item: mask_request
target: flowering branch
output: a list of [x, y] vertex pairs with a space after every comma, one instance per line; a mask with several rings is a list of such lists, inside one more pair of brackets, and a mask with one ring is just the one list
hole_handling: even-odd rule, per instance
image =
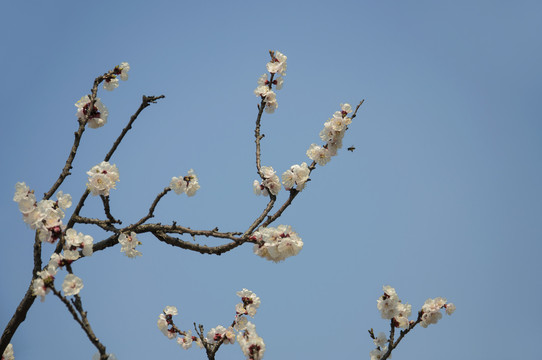
[[[341, 111], [337, 111], [325, 124], [319, 136], [326, 144], [320, 147], [313, 143], [306, 154], [312, 161], [309, 167], [305, 162], [293, 165], [282, 174], [282, 181], [271, 166], [261, 166], [261, 124], [263, 112], [272, 113], [279, 107], [274, 89], [281, 90], [286, 72], [286, 56], [278, 51], [270, 51], [271, 60], [266, 66], [269, 73], [259, 77], [255, 94], [261, 98], [254, 130], [256, 149], [256, 169], [261, 181], [255, 180], [253, 186], [254, 194], [267, 196], [269, 200], [261, 213], [244, 232], [236, 231], [222, 232], [216, 227], [211, 230], [196, 230], [176, 224], [146, 223], [152, 217], [162, 198], [172, 191], [180, 195], [194, 196], [200, 187], [196, 173], [191, 168], [186, 175], [172, 178], [170, 184], [157, 194], [146, 214], [134, 223], [123, 228], [115, 227], [123, 222], [112, 215], [110, 203], [110, 191], [114, 189], [119, 179], [118, 167], [109, 161], [142, 111], [165, 96], [143, 96], [141, 104], [125, 126], [100, 164], [93, 167], [88, 171], [88, 183], [67, 223], [63, 225], [64, 211], [72, 205], [71, 195], [57, 191], [57, 201], [49, 200], [70, 173], [83, 133], [87, 126], [94, 129], [101, 127], [107, 122], [108, 111], [97, 96], [98, 86], [103, 83], [105, 90], [112, 90], [118, 87], [118, 79], [127, 80], [129, 65], [125, 62], [95, 79], [90, 95], [84, 96], [75, 104], [77, 108], [78, 128], [72, 148], [59, 178], [39, 203], [26, 183], [17, 183], [14, 199], [18, 204], [24, 220], [35, 231], [34, 268], [31, 285], [12, 319], [4, 331], [0, 344], [0, 353], [5, 349], [18, 326], [24, 319], [36, 296], [40, 296], [42, 301], [50, 290], [63, 301], [98, 349], [101, 360], [110, 357], [94, 335], [81, 304], [79, 290], [83, 287], [82, 280], [73, 275], [71, 267], [73, 263], [98, 251], [120, 244], [122, 253], [131, 258], [143, 255], [135, 248], [141, 243], [137, 236], [144, 233], [150, 233], [158, 240], [176, 247], [205, 254], [221, 255], [246, 243], [254, 243], [254, 253], [264, 258], [277, 262], [299, 253], [303, 246], [301, 238], [288, 224], [269, 228], [283, 213], [304, 188], [317, 164], [323, 166], [342, 148], [342, 138], [363, 102], [359, 103], [351, 116], [352, 110], [350, 104], [341, 104]], [[265, 347], [252, 326], [238, 327], [238, 341], [248, 359], [261, 360]], [[203, 336], [203, 326], [199, 325], [199, 333], [202, 346], [206, 347], [209, 359], [213, 359], [218, 348], [225, 342], [235, 340], [228, 335], [216, 332], [213, 336]], [[80, 213], [89, 195], [101, 197], [106, 220], [81, 216]], [[72, 227], [77, 224], [93, 224], [112, 235], [95, 244], [92, 237], [78, 232]], [[250, 301], [256, 301], [248, 290], [242, 290], [243, 304], [236, 306], [237, 315], [230, 328], [238, 325], [244, 315], [251, 313]], [[229, 241], [224, 244], [210, 246], [182, 240], [172, 234], [209, 237]], [[70, 304], [54, 287], [54, 276], [63, 265], [69, 271], [63, 284], [64, 295], [76, 295]], [[47, 266], [41, 267], [41, 242], [53, 243], [59, 240]], [[282, 185], [290, 193], [283, 205], [270, 216]], [[173, 332], [186, 335], [166, 319]]]
[[173, 306], [166, 306], [163, 311], [159, 316], [157, 323], [159, 330], [169, 339], [177, 338], [177, 343], [185, 350], [189, 349], [195, 341], [197, 347], [205, 348], [207, 356], [209, 360], [214, 360], [215, 356], [221, 345], [226, 344], [233, 344], [236, 339], [248, 360], [258, 360], [262, 359], [265, 349], [265, 345], [262, 338], [257, 335], [254, 324], [247, 320], [247, 316], [254, 317], [261, 302], [259, 297], [250, 290], [244, 289], [236, 293], [243, 301], [235, 306], [236, 314], [230, 326], [226, 328], [220, 325], [210, 330], [204, 336], [204, 327], [200, 324], [193, 323], [195, 331], [198, 337], [192, 335], [191, 330], [182, 331], [175, 325], [172, 317], [178, 314], [177, 308]]
[[[426, 300], [415, 321], [407, 319], [411, 314], [411, 305], [402, 303], [393, 287], [387, 286], [383, 286], [384, 294], [377, 300], [377, 307], [381, 314], [382, 318], [390, 320], [390, 332], [388, 337], [382, 332], [375, 336], [373, 329], [369, 329], [369, 334], [376, 346], [370, 353], [371, 360], [384, 360], [391, 358], [391, 354], [401, 341], [417, 324], [421, 324], [424, 328], [431, 324], [436, 324], [442, 317], [441, 309], [445, 309], [445, 312], [450, 316], [455, 310], [455, 305], [451, 303], [447, 303], [445, 298], [440, 297]], [[402, 328], [400, 335], [395, 341], [395, 328]]]

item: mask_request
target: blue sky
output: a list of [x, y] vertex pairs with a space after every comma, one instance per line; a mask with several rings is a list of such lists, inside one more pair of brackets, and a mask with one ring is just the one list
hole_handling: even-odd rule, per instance
[[[2, 208], [3, 250], [0, 255], [1, 289], [0, 328], [7, 324], [31, 279], [33, 237], [12, 200], [15, 182], [24, 181], [39, 194], [48, 190], [65, 162], [77, 124], [74, 103], [91, 89], [93, 79], [125, 60], [131, 64], [130, 79], [113, 92], [99, 92], [110, 113], [106, 127], [86, 131], [70, 176], [60, 189], [77, 199], [84, 190], [87, 169], [100, 162], [144, 95], [167, 95], [143, 113], [111, 161], [119, 167], [121, 181], [111, 195], [113, 213], [127, 224], [138, 220], [169, 180], [194, 168], [202, 186], [194, 198], [169, 194], [157, 207], [155, 222], [183, 224], [198, 229], [244, 230], [265, 205], [266, 199], [252, 195], [252, 182], [255, 178], [253, 132], [258, 100], [252, 92], [268, 60], [268, 49], [277, 49], [288, 56], [288, 70], [275, 114], [263, 116], [262, 163], [280, 172], [307, 159], [304, 153], [311, 143], [319, 143], [318, 132], [342, 102], [365, 102], [344, 139], [345, 147], [355, 145], [353, 154], [343, 149], [330, 163], [313, 171], [311, 182], [276, 224], [291, 224], [306, 243], [299, 255], [276, 265], [254, 255], [249, 245], [216, 258], [178, 250], [141, 235], [143, 257], [133, 260], [123, 257], [118, 246], [76, 263], [73, 271], [84, 280], [83, 303], [97, 335], [119, 359], [205, 359], [203, 350], [184, 351], [157, 330], [156, 318], [166, 304], [179, 307], [178, 325], [186, 328], [196, 321], [208, 328], [231, 323], [238, 289], [251, 288], [263, 302], [254, 321], [267, 346], [266, 359], [368, 358], [373, 347], [366, 330], [388, 331], [375, 306], [383, 284], [395, 286], [400, 298], [418, 310], [428, 297], [445, 296], [458, 307], [456, 313], [425, 329], [414, 329], [393, 354], [393, 359], [521, 358], [537, 358], [536, 344], [542, 333], [536, 322], [536, 300], [541, 296], [542, 134], [540, 100], [542, 83], [541, 4], [535, 1], [458, 1], [212, 2], [6, 2], [1, 13], [3, 85], [1, 91], [3, 130], [1, 136], [2, 168], [0, 204]], [[58, 300], [51, 296], [44, 303], [36, 302], [13, 339], [16, 358], [90, 359], [95, 350]], [[103, 218], [99, 200], [89, 197], [82, 215]], [[221, 349], [218, 359], [241, 359], [238, 344]], [[109, 236], [88, 226], [77, 228], [99, 240]], [[54, 249], [44, 245], [44, 258]]]

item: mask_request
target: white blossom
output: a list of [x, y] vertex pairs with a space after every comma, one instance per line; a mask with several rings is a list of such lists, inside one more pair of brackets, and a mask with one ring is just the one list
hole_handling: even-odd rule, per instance
[[14, 357], [13, 346], [10, 342], [6, 347], [2, 355], [2, 360], [13, 360], [15, 359]]
[[166, 306], [163, 311], [166, 315], [177, 315], [178, 313], [178, 311], [176, 307], [174, 306]]
[[72, 198], [70, 194], [65, 194], [61, 191], [59, 191], [56, 195], [57, 199], [57, 203], [59, 207], [63, 210], [65, 210], [70, 207], [71, 207], [72, 203]]
[[257, 335], [254, 324], [248, 322], [246, 328], [241, 332], [237, 336], [237, 340], [243, 352], [247, 359], [256, 360], [262, 360], [265, 350], [265, 344], [262, 338]]
[[261, 228], [255, 232], [251, 238], [255, 243], [254, 248], [254, 253], [269, 260], [276, 262], [281, 261], [291, 256], [297, 255], [301, 250], [303, 246], [303, 242], [296, 232], [294, 232], [290, 226], [280, 225], [276, 228], [270, 227]]
[[118, 77], [117, 79], [114, 75], [104, 80], [103, 85], [104, 89], [110, 91], [112, 91], [119, 86], [119, 84]]
[[305, 162], [300, 165], [292, 165], [290, 169], [284, 172], [282, 176], [282, 183], [287, 191], [294, 187], [294, 185], [297, 185], [296, 190], [301, 191], [304, 189], [305, 185], [309, 178], [310, 172], [309, 168]]
[[265, 98], [265, 111], [268, 113], [274, 113], [274, 111], [278, 108], [278, 104], [276, 100], [276, 94], [272, 91], [270, 90], [266, 93]]
[[383, 286], [384, 295], [381, 296], [377, 301], [377, 308], [381, 313], [381, 317], [384, 319], [391, 319], [399, 314], [398, 308], [398, 304], [400, 304], [400, 301], [395, 291], [395, 289], [389, 286]]
[[75, 105], [77, 108], [76, 116], [82, 121], [85, 117], [88, 117], [87, 125], [91, 128], [97, 128], [101, 127], [107, 123], [108, 111], [99, 98], [96, 98], [93, 108], [90, 112], [89, 110], [90, 106], [90, 98], [88, 95], [84, 95]]
[[78, 294], [83, 287], [83, 283], [81, 279], [76, 276], [72, 274], [67, 274], [62, 285], [62, 288], [64, 292], [65, 296], [74, 295]]
[[[71, 260], [76, 260], [79, 256], [78, 249], [82, 249], [83, 255], [86, 256], [91, 256], [93, 252], [93, 238], [89, 235], [85, 235], [80, 232], [79, 233], [71, 228], [66, 230], [64, 240], [65, 238], [64, 253], [66, 259]], [[74, 258], [75, 254], [76, 252], [77, 256]]]
[[15, 186], [16, 190], [13, 199], [18, 203], [19, 209], [22, 213], [24, 222], [28, 224], [31, 229], [36, 230], [40, 241], [53, 243], [58, 239], [65, 227], [61, 222], [65, 215], [63, 211], [71, 205], [71, 196], [60, 191], [57, 194], [58, 201], [46, 199], [37, 202], [34, 194], [25, 183], [18, 182]]
[[282, 75], [286, 75], [287, 64], [286, 59], [287, 61], [287, 57], [279, 51], [275, 51], [274, 53], [273, 51], [273, 57], [271, 61], [266, 65], [267, 69], [270, 73], [278, 73]]
[[159, 329], [164, 335], [170, 339], [175, 338], [175, 331], [173, 330], [173, 326], [170, 330], [169, 326], [172, 322], [171, 319], [173, 315], [177, 315], [179, 310], [174, 306], [166, 306], [163, 311], [159, 316], [157, 321], [157, 325]]
[[192, 334], [191, 330], [188, 330], [184, 336], [185, 337], [177, 337], [177, 342], [182, 348], [186, 350], [190, 348], [192, 346], [193, 340]]
[[41, 278], [34, 278], [32, 282], [32, 291], [33, 295], [37, 297], [41, 297], [40, 301], [41, 299], [42, 303], [45, 299], [46, 294], [51, 290], [49, 288], [45, 286], [44, 280]]
[[281, 187], [280, 180], [276, 174], [275, 170], [271, 167], [267, 166], [262, 166], [260, 170], [261, 170], [261, 175], [263, 179], [261, 183], [257, 180], [254, 180], [253, 185], [254, 194], [259, 195], [267, 196], [270, 194], [277, 195], [279, 192]]
[[352, 108], [350, 104], [346, 103], [342, 104], [342, 103], [340, 104], [342, 112], [346, 115], [347, 114], [351, 112], [352, 112]]
[[219, 341], [224, 337], [225, 337], [226, 332], [226, 328], [220, 325], [216, 326], [218, 327], [213, 328], [207, 332], [206, 339], [208, 343], [213, 344]]
[[387, 350], [387, 346], [386, 348], [380, 349], [375, 349], [370, 352], [370, 359], [373, 360], [380, 360]]
[[170, 183], [170, 188], [177, 194], [186, 193], [189, 197], [193, 196], [200, 187], [199, 182], [198, 184], [198, 179], [193, 169], [190, 169], [187, 175], [183, 177], [173, 177]]
[[380, 332], [377, 337], [373, 340], [374, 344], [378, 347], [383, 347], [386, 343], [388, 340], [385, 333], [384, 332]]
[[251, 291], [246, 289], [241, 290], [243, 291], [238, 291], [236, 294], [242, 299], [242, 303], [237, 304], [236, 309], [237, 314], [243, 314], [248, 315], [252, 317], [256, 314], [257, 310], [261, 303], [260, 298], [255, 294]]
[[124, 252], [126, 256], [130, 258], [134, 258], [143, 254], [134, 248], [142, 243], [137, 239], [137, 236], [135, 232], [130, 232], [130, 234], [122, 233], [119, 236], [118, 240], [121, 245], [121, 252]]
[[425, 328], [431, 324], [436, 324], [442, 317], [442, 313], [439, 311], [443, 308], [446, 308], [446, 313], [449, 315], [455, 311], [455, 305], [446, 303], [446, 299], [442, 297], [438, 297], [434, 299], [427, 299], [422, 307], [422, 317], [421, 326]]
[[15, 193], [13, 198], [13, 202], [14, 201], [18, 203], [29, 195], [30, 191], [31, 192], [29, 187], [23, 182], [17, 182], [15, 186]]
[[327, 148], [322, 147], [315, 144], [311, 144], [310, 148], [308, 149], [306, 153], [309, 158], [317, 163], [322, 166], [326, 164], [330, 161], [331, 157], [331, 156]]
[[[121, 79], [121, 80], [126, 81], [128, 78], [129, 77], [128, 72], [130, 70], [130, 66], [127, 62], [123, 62], [116, 68], [121, 70], [119, 75]], [[117, 71], [118, 73], [118, 70]]]
[[111, 165], [110, 163], [103, 161], [103, 162], [93, 167], [87, 172], [88, 178], [87, 188], [91, 191], [91, 194], [95, 196], [98, 195], [109, 196], [110, 189], [116, 189], [116, 182], [119, 181], [119, 174], [118, 169], [115, 164]]

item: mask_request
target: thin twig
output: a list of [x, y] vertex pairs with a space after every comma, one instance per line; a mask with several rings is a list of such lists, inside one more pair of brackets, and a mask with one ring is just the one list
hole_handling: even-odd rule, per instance
[[91, 218], [83, 217], [82, 217], [78, 215], [74, 217], [74, 223], [89, 224], [97, 225], [101, 228], [106, 231], [113, 232], [117, 232], [120, 230], [112, 225], [111, 226], [111, 221], [107, 220], [103, 220]]
[[156, 231], [158, 232], [152, 232], [155, 237], [159, 240], [173, 246], [201, 253], [202, 254], [209, 254], [220, 255], [233, 249], [239, 246], [244, 243], [240, 241], [212, 247], [201, 245], [196, 244], [184, 241], [180, 239], [172, 237], [162, 232]]
[[110, 211], [110, 209], [109, 196], [100, 195], [101, 198], [104, 206], [104, 212], [110, 223], [116, 223], [121, 224], [123, 223], [119, 220], [116, 220], [112, 215]]
[[146, 216], [142, 217], [139, 221], [123, 229], [123, 233], [124, 232], [132, 231], [135, 228], [142, 224], [149, 219], [153, 217], [154, 217], [154, 211], [159, 201], [170, 191], [171, 191], [171, 188], [167, 187], [162, 191], [162, 192], [157, 195], [150, 207], [148, 212]]
[[156, 101], [165, 97], [164, 95], [156, 96], [147, 96], [143, 95], [141, 104], [136, 112], [131, 116], [130, 120], [127, 125], [122, 131], [118, 138], [116, 139], [107, 155], [105, 156], [104, 161], [109, 161], [120, 144], [127, 132], [131, 129], [133, 124], [141, 112], [152, 103], [156, 103]]
[[[101, 355], [106, 355], [106, 350], [105, 346], [101, 343], [94, 333], [86, 316], [87, 313], [83, 310], [81, 302], [79, 295], [75, 295], [75, 301], [73, 299], [71, 304], [54, 286], [55, 285], [50, 285], [51, 291], [59, 298], [61, 302], [65, 304], [68, 310], [75, 320], [81, 327], [91, 342], [97, 349]], [[80, 314], [81, 318], [78, 318]]]
[[[408, 332], [409, 332], [418, 324], [422, 321], [422, 319], [423, 311], [419, 311], [417, 319], [415, 322], [411, 323], [407, 329], [401, 330], [400, 335], [394, 343], [393, 336], [395, 334], [390, 334], [388, 349], [383, 355], [380, 360], [385, 360], [391, 357], [391, 354], [393, 350], [397, 347], [400, 342]], [[393, 318], [392, 320], [392, 332], [393, 330]]]

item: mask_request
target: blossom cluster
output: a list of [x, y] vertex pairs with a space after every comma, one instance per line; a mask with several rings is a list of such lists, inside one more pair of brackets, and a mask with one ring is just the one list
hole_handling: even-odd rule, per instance
[[287, 191], [296, 186], [296, 191], [301, 191], [304, 189], [305, 185], [309, 178], [310, 172], [309, 168], [305, 162], [300, 165], [296, 164], [291, 166], [291, 168], [282, 174], [282, 183]]
[[45, 297], [50, 291], [49, 285], [54, 284], [54, 279], [57, 272], [57, 267], [50, 265], [48, 265], [45, 269], [37, 273], [37, 277], [32, 281], [32, 291], [34, 296], [39, 296], [42, 303], [45, 299]]
[[176, 338], [177, 343], [185, 350], [189, 349], [194, 342], [200, 348], [204, 347], [208, 350], [212, 349], [216, 350], [216, 346], [223, 344], [233, 344], [237, 340], [241, 348], [247, 359], [256, 360], [262, 359], [265, 349], [265, 345], [262, 338], [257, 335], [254, 323], [247, 321], [245, 315], [254, 316], [261, 302], [259, 297], [250, 290], [244, 289], [236, 293], [243, 302], [236, 304], [236, 314], [235, 319], [232, 324], [227, 328], [221, 325], [219, 325], [209, 330], [204, 336], [198, 333], [199, 337], [193, 336], [191, 330], [183, 331], [178, 328], [174, 323], [172, 317], [178, 314], [177, 308], [173, 306], [167, 306], [159, 316], [157, 321], [157, 325], [159, 329], [164, 335], [170, 339]]
[[[32, 282], [32, 292], [35, 297], [39, 296], [42, 303], [49, 292], [54, 283], [54, 280], [58, 270], [59, 266], [58, 264], [62, 264], [64, 262], [58, 260], [58, 253], [57, 256], [57, 261], [52, 258], [47, 267], [43, 270], [37, 273], [37, 277]], [[71, 274], [67, 274], [63, 282], [62, 287], [65, 296], [77, 295], [84, 286], [82, 280], [78, 277], [70, 273]]]
[[180, 194], [185, 193], [190, 197], [195, 195], [196, 191], [200, 188], [197, 177], [193, 169], [190, 169], [187, 175], [183, 177], [173, 177], [170, 183], [170, 187], [176, 194]]
[[255, 95], [261, 97], [264, 101], [264, 105], [266, 113], [273, 113], [278, 107], [278, 105], [275, 92], [271, 89], [274, 84], [277, 91], [283, 87], [283, 77], [273, 78], [277, 74], [286, 75], [287, 62], [286, 64], [287, 57], [278, 51], [271, 51], [271, 61], [266, 66], [269, 73], [271, 73], [271, 79], [268, 79], [268, 75], [266, 74], [261, 75], [257, 82], [258, 86], [254, 91]]
[[323, 147], [313, 143], [307, 151], [306, 153], [309, 158], [317, 163], [317, 164], [322, 166], [326, 164], [330, 161], [331, 157], [337, 155], [338, 149], [342, 148], [342, 140], [349, 124], [351, 124], [352, 119], [346, 115], [352, 112], [351, 104], [341, 104], [341, 111], [336, 111], [331, 118], [326, 121], [323, 129], [320, 133], [320, 139], [326, 143]]
[[131, 68], [127, 62], [123, 62], [114, 68], [113, 74], [105, 77], [103, 86], [105, 90], [111, 91], [119, 86], [119, 82], [117, 76], [118, 75], [122, 81], [126, 81], [128, 78], [128, 72]]
[[251, 291], [246, 289], [241, 290], [235, 294], [240, 297], [243, 302], [236, 304], [236, 313], [240, 315], [249, 315], [250, 317], [254, 317], [261, 302], [260, 298], [255, 294]]
[[394, 288], [388, 286], [384, 286], [383, 289], [384, 293], [377, 301], [377, 307], [380, 312], [383, 319], [393, 319], [396, 326], [405, 329], [409, 327], [409, 322], [408, 318], [412, 312], [412, 308], [410, 304], [403, 304], [399, 298]]
[[120, 234], [118, 240], [121, 245], [121, 252], [124, 252], [126, 256], [130, 258], [134, 258], [142, 255], [140, 251], [136, 250], [136, 246], [142, 244], [138, 240], [135, 232], [130, 232], [130, 234], [126, 234], [124, 233]]
[[231, 344], [235, 343], [235, 337], [236, 339], [235, 333], [233, 327], [226, 328], [221, 325], [216, 326], [218, 327], [213, 328], [207, 332], [205, 339], [208, 344], [215, 344], [222, 340], [224, 344]]
[[277, 195], [281, 187], [280, 180], [275, 171], [272, 167], [268, 166], [262, 166], [261, 169], [262, 182], [261, 183], [257, 180], [254, 180], [253, 185], [253, 190], [256, 195], [268, 196], [270, 192], [273, 195]]
[[281, 261], [291, 256], [297, 255], [301, 250], [303, 246], [303, 242], [297, 233], [292, 230], [291, 226], [287, 225], [280, 225], [276, 228], [270, 227], [263, 227], [254, 232], [254, 234], [249, 238], [256, 243], [254, 246], [254, 253], [259, 256], [275, 262]]
[[14, 357], [13, 346], [10, 342], [5, 349], [1, 357], [1, 360], [14, 360]]
[[95, 129], [103, 126], [107, 123], [108, 111], [104, 104], [101, 102], [100, 98], [96, 98], [93, 106], [90, 110], [91, 101], [90, 97], [86, 95], [79, 100], [75, 104], [77, 110], [76, 115], [80, 121], [84, 121], [87, 117], [87, 125], [91, 128]]
[[237, 340], [245, 356], [250, 360], [258, 360], [262, 359], [265, 351], [265, 344], [263, 340], [257, 333], [255, 329], [254, 323], [248, 322], [245, 329], [237, 335]]
[[34, 192], [23, 182], [18, 182], [15, 186], [16, 190], [14, 195], [13, 200], [18, 203], [19, 209], [22, 213], [24, 222], [28, 224], [30, 228], [38, 231], [40, 241], [53, 243], [59, 238], [64, 228], [62, 221], [65, 215], [63, 210], [65, 210], [71, 206], [72, 202], [71, 196], [60, 191], [56, 195], [57, 201], [43, 199], [37, 202]]
[[88, 178], [87, 188], [91, 191], [91, 194], [95, 196], [98, 195], [109, 196], [109, 192], [111, 189], [115, 189], [116, 183], [119, 179], [119, 173], [116, 165], [112, 165], [105, 161], [104, 161], [99, 164], [94, 166], [87, 172]]
[[91, 256], [93, 253], [93, 238], [89, 235], [85, 235], [80, 232], [79, 233], [71, 228], [66, 230], [64, 238], [65, 241], [64, 246], [64, 256], [65, 260], [72, 261], [77, 260], [80, 256], [79, 251], [77, 250], [81, 249], [84, 256]]
[[431, 324], [435, 324], [442, 318], [442, 314], [440, 311], [440, 309], [444, 308], [447, 314], [450, 315], [454, 312], [456, 308], [453, 303], [447, 303], [445, 298], [439, 297], [434, 299], [428, 298], [422, 307], [422, 317], [421, 326], [425, 328]]

